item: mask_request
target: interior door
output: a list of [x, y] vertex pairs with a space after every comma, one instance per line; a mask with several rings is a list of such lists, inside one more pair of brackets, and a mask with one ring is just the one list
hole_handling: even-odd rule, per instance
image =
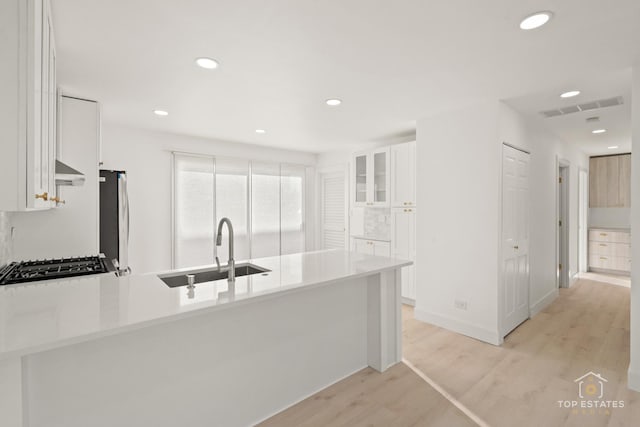
[[503, 149], [502, 214], [502, 262], [501, 301], [502, 335], [506, 335], [529, 317], [529, 171], [530, 157], [528, 153], [504, 145]]
[[345, 217], [346, 213], [345, 206], [345, 178], [344, 173], [328, 173], [321, 175], [321, 207], [322, 249], [338, 248], [345, 249], [345, 244], [346, 224]]

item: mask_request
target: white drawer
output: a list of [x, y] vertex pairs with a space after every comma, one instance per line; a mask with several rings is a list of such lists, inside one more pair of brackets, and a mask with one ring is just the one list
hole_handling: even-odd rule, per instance
[[589, 267], [599, 269], [614, 270], [627, 272], [631, 270], [631, 259], [628, 257], [619, 257], [600, 255], [590, 255], [589, 260]]
[[630, 248], [630, 244], [621, 243], [599, 242], [595, 242], [591, 241], [589, 244], [589, 254], [594, 255], [601, 255], [617, 257], [624, 257], [629, 258], [631, 255]]
[[600, 242], [621, 243], [630, 244], [630, 233], [621, 231], [614, 231], [598, 229], [590, 229], [589, 232], [589, 241]]

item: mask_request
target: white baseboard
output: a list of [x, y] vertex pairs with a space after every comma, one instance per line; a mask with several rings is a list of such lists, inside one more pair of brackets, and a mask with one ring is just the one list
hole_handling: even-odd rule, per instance
[[498, 331], [483, 328], [476, 325], [446, 316], [422, 310], [416, 307], [414, 311], [414, 315], [417, 320], [447, 329], [493, 345], [500, 345], [503, 341], [499, 335]]
[[415, 307], [415, 299], [405, 298], [407, 297], [401, 297], [401, 300], [402, 304], [410, 305], [411, 306]]
[[539, 300], [531, 305], [530, 306], [530, 317], [533, 317], [550, 305], [559, 295], [558, 289], [556, 288], [543, 297]]
[[630, 366], [628, 373], [628, 387], [633, 390], [640, 392], [640, 372], [638, 371], [632, 371], [631, 367]]
[[577, 273], [570, 277], [569, 284], [569, 288], [573, 286], [579, 279], [579, 274]]

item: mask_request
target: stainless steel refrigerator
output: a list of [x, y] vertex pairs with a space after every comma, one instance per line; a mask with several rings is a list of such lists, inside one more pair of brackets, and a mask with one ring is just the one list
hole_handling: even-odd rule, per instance
[[116, 267], [119, 275], [124, 275], [130, 273], [128, 254], [129, 228], [129, 204], [127, 186], [127, 176], [125, 171], [100, 170], [100, 252], [104, 254], [108, 260], [111, 260]]

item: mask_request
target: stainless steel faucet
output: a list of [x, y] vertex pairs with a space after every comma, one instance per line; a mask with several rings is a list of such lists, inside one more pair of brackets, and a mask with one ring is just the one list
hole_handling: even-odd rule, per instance
[[[223, 226], [226, 222], [228, 228], [229, 236], [229, 253], [228, 268], [229, 266], [228, 281], [231, 282], [235, 282], [235, 271], [234, 248], [234, 235], [232, 223], [227, 217], [221, 219], [218, 225], [216, 240], [216, 247], [222, 245], [222, 232]], [[219, 272], [221, 269], [219, 259], [216, 253], [215, 259]]]

